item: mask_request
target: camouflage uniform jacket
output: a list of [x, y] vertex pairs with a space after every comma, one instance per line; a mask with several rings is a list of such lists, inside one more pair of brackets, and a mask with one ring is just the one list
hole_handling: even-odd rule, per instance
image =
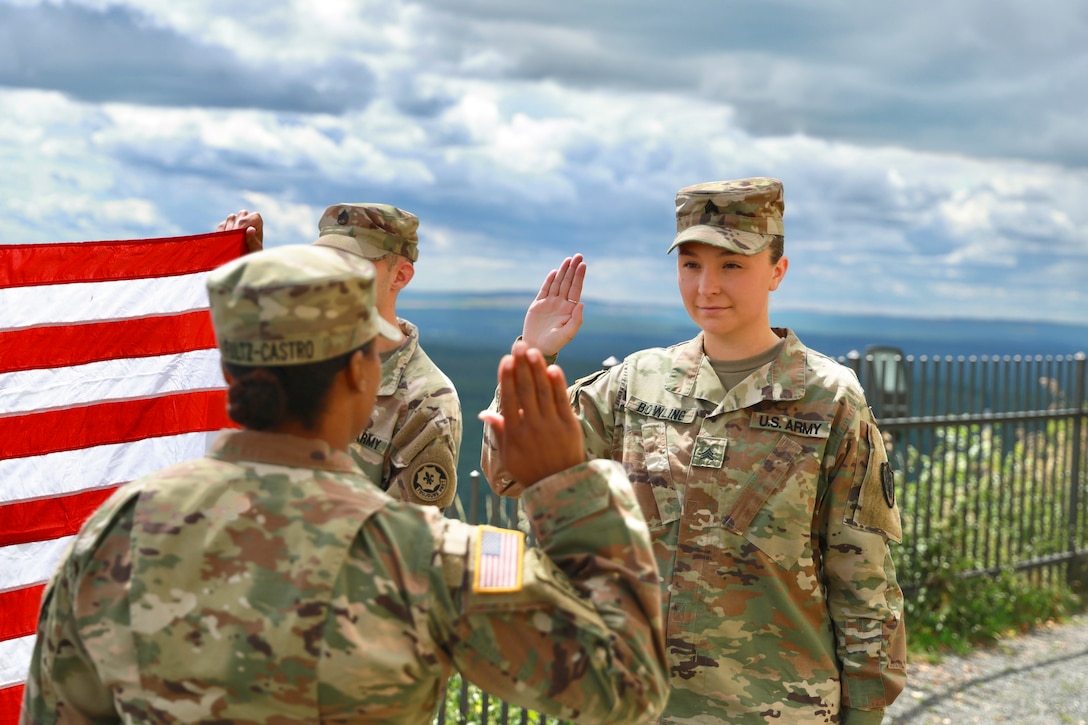
[[[899, 515], [883, 442], [855, 376], [849, 369], [807, 348], [789, 330], [775, 330], [787, 339], [779, 356], [727, 393], [703, 352], [702, 336], [666, 349], [650, 349], [633, 354], [621, 364], [576, 382], [571, 388], [572, 404], [582, 419], [591, 456], [622, 461], [651, 530], [663, 587], [672, 691], [663, 723], [876, 723], [905, 685], [905, 636], [902, 600], [887, 542], [901, 540]], [[483, 469], [497, 492], [510, 485], [485, 437]]]
[[396, 499], [446, 509], [456, 496], [456, 471], [462, 436], [461, 406], [454, 385], [420, 347], [417, 327], [405, 320], [397, 319], [406, 339], [382, 364], [382, 382], [370, 424], [351, 449], [352, 455], [369, 480], [376, 482]]
[[[511, 702], [560, 717], [596, 723], [628, 722], [644, 711], [661, 712], [668, 693], [657, 572], [647, 529], [622, 468], [610, 462], [589, 462], [542, 480], [525, 497], [541, 547], [522, 549], [522, 535], [445, 518], [435, 509], [395, 501], [363, 478], [350, 458], [318, 441], [277, 434], [233, 431], [222, 434], [207, 457], [160, 471], [123, 487], [88, 520], [44, 594], [38, 633], [24, 700], [22, 722], [299, 723], [303, 722], [432, 723], [452, 670]], [[496, 555], [521, 572], [521, 586], [510, 585], [512, 574], [489, 581], [482, 574]]]

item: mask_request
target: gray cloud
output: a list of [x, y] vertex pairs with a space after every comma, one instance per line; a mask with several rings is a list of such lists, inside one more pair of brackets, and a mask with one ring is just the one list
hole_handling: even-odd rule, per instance
[[126, 102], [150, 105], [225, 108], [257, 108], [288, 111], [337, 113], [366, 106], [373, 96], [375, 80], [367, 66], [353, 61], [337, 61], [318, 67], [247, 65], [228, 49], [199, 43], [170, 29], [154, 25], [148, 18], [122, 6], [99, 11], [70, 4], [23, 7], [0, 4], [0, 85], [60, 91], [76, 99], [91, 102]]
[[[481, 76], [554, 81], [575, 87], [678, 92], [733, 106], [745, 130], [756, 135], [806, 134], [874, 145], [889, 144], [936, 151], [1039, 160], [1070, 166], [1088, 166], [1088, 140], [1076, 120], [1088, 116], [1088, 7], [1076, 0], [1043, 0], [1029, 4], [1011, 0], [967, 0], [955, 3], [894, 1], [866, 5], [835, 0], [814, 4], [800, 0], [766, 0], [756, 3], [686, 2], [663, 6], [655, 0], [604, 0], [597, 2], [506, 3], [501, 0], [417, 0], [447, 45], [439, 51], [444, 61]], [[499, 61], [474, 64], [484, 49], [492, 49]]]
[[384, 89], [391, 98], [397, 110], [406, 115], [423, 119], [434, 118], [455, 104], [457, 99], [450, 94], [439, 90], [423, 88], [411, 74], [402, 74], [396, 76], [386, 83]]
[[[269, 210], [270, 240], [305, 240], [314, 215], [329, 202], [366, 199], [392, 202], [419, 214], [431, 245], [419, 279], [443, 289], [527, 286], [565, 255], [580, 250], [594, 261], [594, 293], [602, 298], [675, 301], [674, 260], [663, 253], [674, 230], [672, 195], [683, 184], [717, 178], [775, 174], [785, 181], [790, 282], [774, 297], [779, 308], [946, 314], [953, 308], [966, 315], [1079, 319], [1088, 249], [1084, 170], [984, 157], [1006, 155], [1077, 165], [1084, 156], [1085, 55], [1074, 42], [1085, 14], [1066, 3], [1042, 0], [1024, 12], [1001, 0], [978, 2], [858, 5], [839, 0], [743, 3], [603, 0], [594, 3], [445, 0], [423, 8], [391, 3], [312, 23], [285, 5], [265, 14], [206, 6], [152, 22], [138, 11], [95, 11], [47, 2], [22, 10], [0, 0], [0, 84], [61, 90], [66, 96], [0, 88], [1, 236], [30, 240], [55, 232], [43, 221], [59, 207], [77, 209], [81, 226], [65, 231], [88, 239], [200, 232], [243, 205]], [[241, 27], [237, 48], [199, 41]], [[286, 66], [284, 57], [341, 59]], [[133, 100], [135, 107], [101, 107], [98, 100]]]
[[896, 0], [868, 5], [827, 0], [817, 5], [799, 0], [766, 0], [756, 3], [686, 2], [663, 6], [655, 0], [601, 0], [594, 2], [509, 3], [504, 0], [413, 0], [423, 10], [410, 37], [413, 64], [381, 82], [363, 62], [346, 59], [301, 66], [270, 62], [260, 67], [245, 64], [227, 47], [204, 44], [118, 5], [103, 12], [69, 4], [23, 7], [0, 4], [0, 85], [59, 90], [81, 100], [336, 113], [364, 107], [380, 90], [402, 114], [426, 119], [439, 116], [455, 102], [445, 91], [419, 84], [418, 73], [496, 80], [549, 81], [584, 90], [671, 92], [734, 108], [736, 120], [747, 133], [761, 137], [800, 134], [872, 145], [898, 145], [916, 149], [1035, 160], [1071, 167], [1088, 166], [1088, 137], [1081, 132], [1088, 105], [1088, 7], [1076, 0], [1040, 0], [1029, 5], [1013, 0], [914, 1]]

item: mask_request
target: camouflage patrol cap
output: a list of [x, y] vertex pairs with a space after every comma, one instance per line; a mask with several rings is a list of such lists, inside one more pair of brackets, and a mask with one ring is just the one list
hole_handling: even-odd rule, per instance
[[667, 252], [671, 251], [684, 242], [701, 242], [746, 255], [754, 255], [766, 248], [776, 236], [784, 235], [782, 216], [784, 209], [782, 182], [774, 178], [757, 177], [737, 180], [709, 182], [683, 187], [676, 195], [677, 234]]
[[377, 259], [391, 253], [401, 255], [415, 262], [418, 257], [418, 240], [417, 231], [419, 220], [415, 215], [390, 205], [373, 203], [343, 203], [330, 206], [324, 212], [319, 222], [319, 237], [313, 244], [337, 248], [370, 259]]
[[211, 271], [206, 283], [212, 320], [223, 362], [252, 366], [287, 366], [318, 362], [352, 351], [379, 335], [397, 343], [403, 338], [398, 328], [379, 315], [375, 307], [375, 269], [369, 261], [336, 250], [306, 245], [292, 245], [253, 252]]

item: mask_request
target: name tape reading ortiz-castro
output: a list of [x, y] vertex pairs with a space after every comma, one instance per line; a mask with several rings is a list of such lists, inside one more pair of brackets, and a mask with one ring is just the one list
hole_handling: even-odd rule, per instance
[[227, 341], [220, 343], [221, 352], [226, 359], [239, 363], [302, 362], [313, 360], [316, 353], [314, 341], [266, 341], [262, 342], [242, 341]]

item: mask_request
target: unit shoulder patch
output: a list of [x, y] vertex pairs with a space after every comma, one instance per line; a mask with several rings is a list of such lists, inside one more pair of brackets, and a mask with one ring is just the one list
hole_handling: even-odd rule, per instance
[[441, 500], [449, 487], [450, 478], [444, 467], [434, 463], [428, 463], [419, 467], [413, 475], [411, 483], [413, 495], [421, 501], [430, 502]]
[[885, 500], [889, 508], [895, 507], [895, 496], [894, 473], [889, 462], [883, 462], [880, 469], [882, 485], [882, 489]]

